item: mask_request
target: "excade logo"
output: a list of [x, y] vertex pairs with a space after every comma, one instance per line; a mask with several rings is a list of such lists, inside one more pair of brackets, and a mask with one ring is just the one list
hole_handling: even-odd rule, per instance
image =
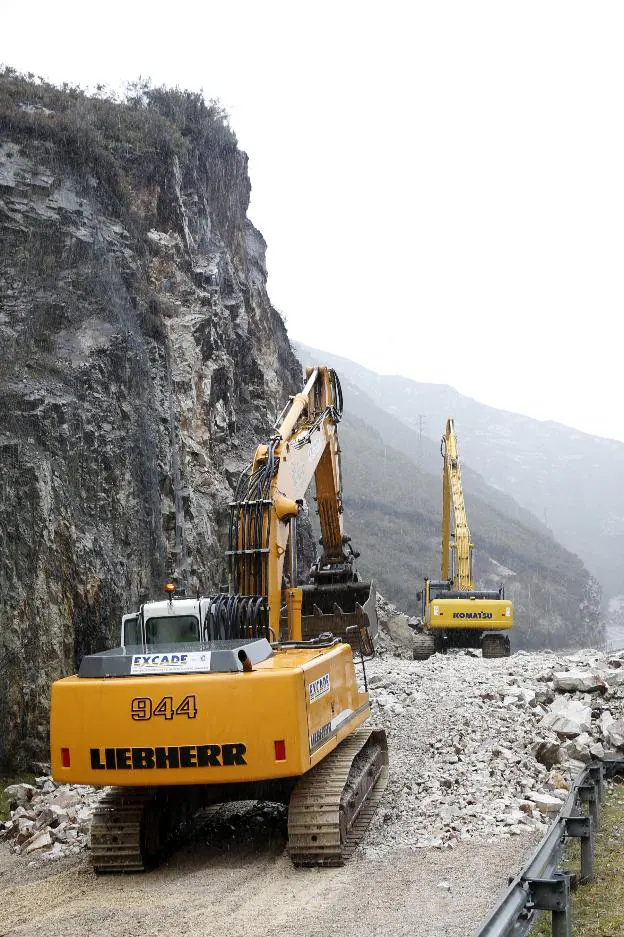
[[329, 692], [330, 692], [330, 678], [329, 673], [323, 675], [309, 684], [309, 698], [311, 703], [318, 699]]
[[493, 616], [491, 612], [485, 612], [482, 611], [478, 612], [453, 612], [453, 619], [492, 619]]
[[199, 652], [148, 654], [133, 655], [130, 668], [131, 675], [174, 673], [205, 672], [210, 671], [211, 661], [211, 654], [208, 650]]
[[91, 769], [95, 770], [160, 769], [171, 769], [201, 767], [239, 766], [246, 765], [245, 757], [246, 747], [244, 743], [211, 744], [188, 746], [146, 747], [90, 748]]

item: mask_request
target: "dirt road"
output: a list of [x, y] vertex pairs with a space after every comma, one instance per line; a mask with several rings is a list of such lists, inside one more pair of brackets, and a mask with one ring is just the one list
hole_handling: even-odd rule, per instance
[[[206, 822], [194, 839], [185, 843], [160, 869], [149, 873], [118, 876], [95, 876], [84, 857], [48, 862], [11, 855], [6, 845], [0, 845], [0, 893], [2, 897], [0, 937], [168, 937], [172, 935], [247, 937], [368, 937], [391, 934], [395, 937], [465, 937], [471, 933], [532, 844], [528, 837], [503, 838], [490, 845], [459, 844], [454, 850], [399, 849], [380, 858], [355, 858], [344, 869], [294, 869], [285, 853], [285, 821], [277, 810], [264, 815], [257, 808], [233, 815], [218, 814]], [[450, 883], [450, 891], [440, 887], [442, 881]]]

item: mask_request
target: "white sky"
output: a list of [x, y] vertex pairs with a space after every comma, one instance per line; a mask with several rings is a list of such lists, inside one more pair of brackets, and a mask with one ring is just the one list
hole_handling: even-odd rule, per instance
[[450, 385], [489, 404], [624, 440], [622, 380], [624, 193], [624, 3], [529, 0], [418, 0], [414, 2], [278, 2], [274, 0], [202, 2], [37, 2], [2, 5], [0, 61], [55, 81], [117, 84], [139, 76], [203, 91], [225, 104], [242, 147], [249, 153], [253, 192], [250, 216], [267, 238], [271, 298], [286, 317], [290, 336], [356, 360], [375, 370]]

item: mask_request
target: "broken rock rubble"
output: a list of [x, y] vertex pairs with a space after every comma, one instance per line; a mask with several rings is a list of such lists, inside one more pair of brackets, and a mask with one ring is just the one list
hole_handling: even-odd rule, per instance
[[25, 784], [17, 784], [7, 787], [4, 793], [11, 809], [11, 817], [5, 824], [0, 823], [0, 839], [8, 842], [13, 852], [30, 857], [34, 853], [46, 859], [54, 859], [78, 854], [87, 846], [89, 826], [93, 809], [101, 796], [101, 790], [81, 785], [58, 785], [46, 774], [36, 778], [36, 786]]
[[502, 836], [541, 836], [567, 796], [572, 779], [590, 761], [624, 747], [624, 688], [620, 658], [609, 661], [600, 651], [588, 650], [565, 656], [547, 652], [519, 652], [506, 659], [489, 660], [461, 651], [413, 662], [384, 652], [367, 666], [375, 720], [385, 727], [389, 737], [390, 771], [389, 788], [362, 847], [367, 854], [398, 847], [449, 849], [464, 841], [490, 841]]

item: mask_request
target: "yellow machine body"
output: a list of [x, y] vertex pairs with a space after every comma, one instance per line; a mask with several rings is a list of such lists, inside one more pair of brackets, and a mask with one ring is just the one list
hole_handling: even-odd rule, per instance
[[502, 599], [456, 598], [439, 598], [429, 599], [428, 594], [430, 583], [426, 581], [425, 624], [431, 630], [450, 629], [501, 630], [512, 629], [513, 622], [512, 601]]
[[[122, 616], [120, 646], [84, 656], [78, 673], [52, 685], [50, 730], [52, 771], [55, 781], [110, 787], [95, 809], [91, 825], [91, 860], [95, 871], [140, 871], [159, 862], [194, 809], [209, 803], [270, 797], [288, 805], [288, 852], [296, 865], [341, 865], [362, 834], [386, 783], [388, 758], [385, 732], [362, 726], [371, 714], [368, 693], [359, 691], [353, 652], [363, 667], [377, 629], [374, 584], [361, 581], [354, 564], [357, 555], [343, 531], [342, 483], [336, 427], [343, 409], [338, 376], [329, 368], [308, 369], [304, 390], [290, 399], [268, 443], [259, 446], [249, 467], [241, 474], [231, 506], [228, 545], [229, 589], [190, 599], [172, 581], [166, 585], [168, 600], [143, 602], [139, 610]], [[299, 581], [297, 564], [297, 518], [313, 478], [324, 548], [304, 584]]]
[[56, 782], [124, 786], [204, 785], [261, 781], [304, 775], [370, 716], [369, 694], [358, 691], [351, 647], [343, 643], [328, 648], [276, 650], [271, 657], [254, 665], [251, 671], [87, 678], [72, 676], [57, 681], [52, 685], [51, 747], [52, 773]]

